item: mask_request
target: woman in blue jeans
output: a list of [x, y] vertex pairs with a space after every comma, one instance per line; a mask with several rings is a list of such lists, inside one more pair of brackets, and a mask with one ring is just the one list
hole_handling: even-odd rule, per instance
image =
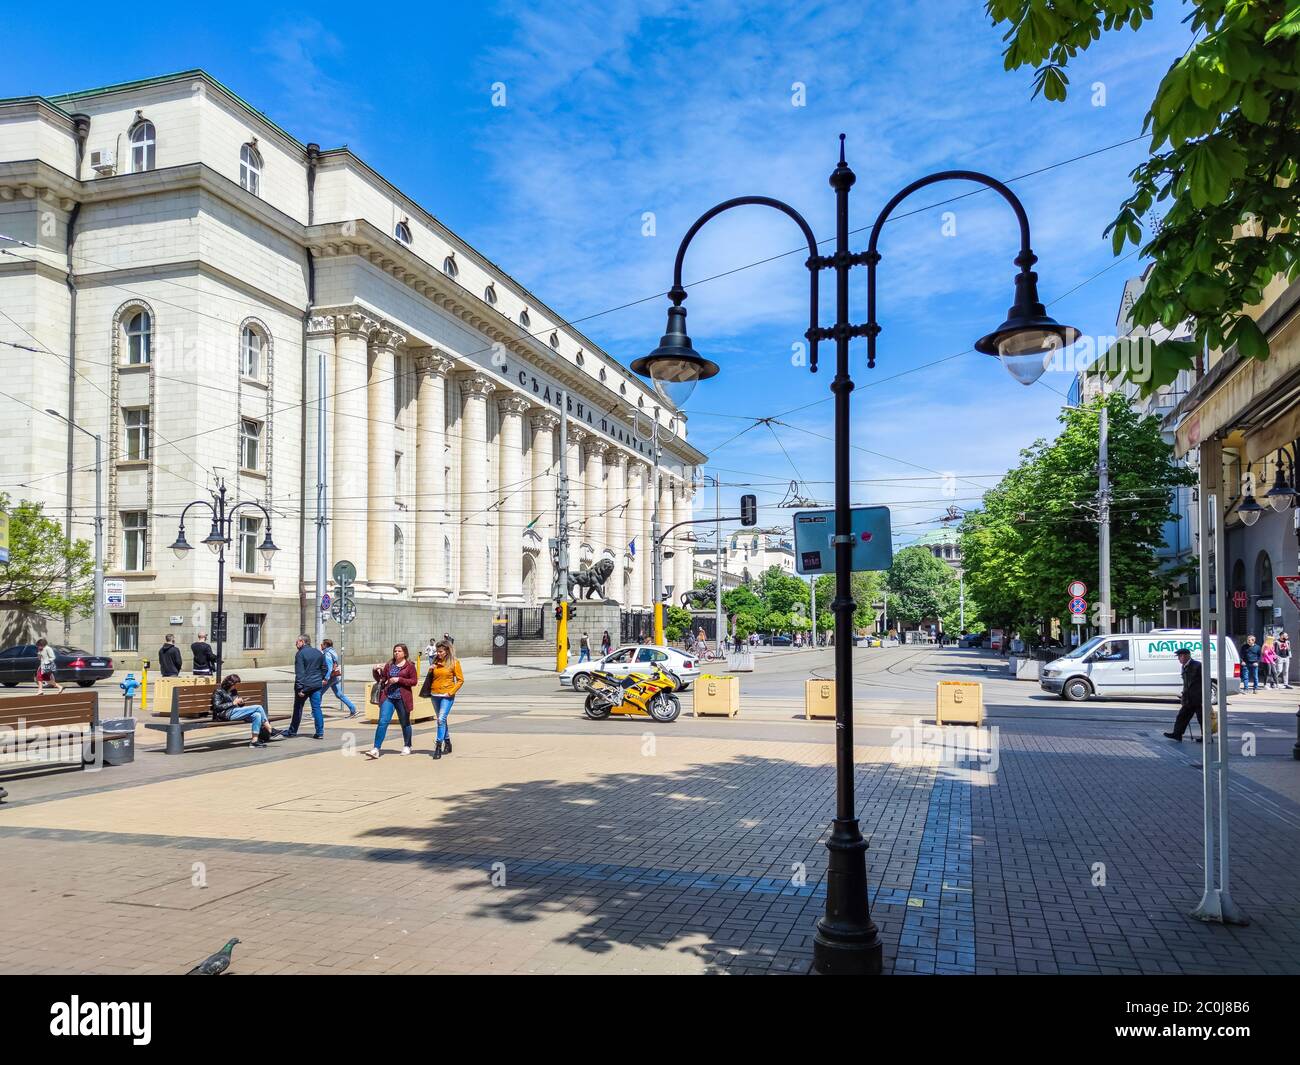
[[265, 748], [270, 737], [276, 733], [268, 727], [268, 716], [265, 708], [259, 705], [246, 705], [242, 697], [238, 696], [236, 690], [241, 680], [238, 674], [228, 674], [213, 695], [212, 704], [212, 715], [214, 720], [229, 721], [250, 720], [252, 735], [250, 747], [257, 748]]
[[464, 683], [464, 676], [451, 643], [444, 639], [436, 645], [434, 659], [426, 676], [426, 688], [424, 692], [432, 700], [437, 713], [437, 733], [433, 758], [440, 759], [445, 754], [452, 754], [452, 746], [449, 733], [448, 719], [456, 695]]
[[347, 707], [349, 718], [356, 716], [357, 708], [344, 692], [342, 673], [338, 652], [334, 650], [332, 639], [326, 638], [321, 641], [320, 649], [326, 661], [327, 675], [324, 691], [334, 693], [343, 705]]
[[379, 720], [372, 749], [365, 754], [369, 759], [377, 759], [393, 715], [397, 713], [402, 728], [404, 743], [402, 755], [410, 755], [412, 743], [411, 712], [413, 708], [412, 690], [417, 680], [416, 666], [409, 660], [409, 650], [404, 643], [394, 645], [392, 657], [388, 663], [376, 666], [373, 671], [374, 681], [380, 692], [379, 707]]

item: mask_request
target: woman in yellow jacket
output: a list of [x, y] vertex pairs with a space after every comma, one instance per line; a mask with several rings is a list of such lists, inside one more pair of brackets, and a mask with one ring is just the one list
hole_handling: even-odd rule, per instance
[[436, 645], [434, 658], [426, 675], [422, 693], [432, 700], [437, 716], [437, 732], [433, 758], [440, 759], [444, 753], [450, 755], [452, 751], [448, 722], [455, 696], [464, 684], [464, 675], [451, 643], [442, 639]]

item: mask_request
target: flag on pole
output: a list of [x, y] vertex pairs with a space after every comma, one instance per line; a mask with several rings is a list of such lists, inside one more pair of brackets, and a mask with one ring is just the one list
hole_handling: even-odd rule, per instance
[[540, 514], [527, 524], [526, 529], [531, 529], [539, 522], [542, 515]]
[[629, 552], [632, 558], [635, 558], [636, 554], [636, 538], [634, 538], [629, 542], [628, 549], [629, 547]]

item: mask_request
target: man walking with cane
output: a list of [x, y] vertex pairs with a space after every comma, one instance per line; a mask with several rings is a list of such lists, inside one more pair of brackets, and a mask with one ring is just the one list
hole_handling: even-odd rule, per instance
[[[1176, 655], [1182, 669], [1182, 688], [1179, 712], [1172, 731], [1163, 733], [1165, 737], [1181, 742], [1184, 732], [1187, 728], [1194, 714], [1203, 734], [1202, 705], [1202, 665], [1192, 657], [1190, 649], [1184, 647], [1177, 650]], [[1197, 737], [1196, 742], [1202, 742], [1202, 737]]]

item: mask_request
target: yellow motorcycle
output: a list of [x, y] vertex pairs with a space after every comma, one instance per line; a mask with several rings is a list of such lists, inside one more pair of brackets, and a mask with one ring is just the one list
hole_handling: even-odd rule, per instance
[[586, 716], [593, 720], [604, 720], [612, 715], [649, 717], [658, 722], [668, 723], [677, 719], [681, 712], [681, 704], [674, 691], [680, 684], [674, 676], [656, 667], [652, 673], [646, 674], [633, 673], [620, 677], [605, 671], [592, 672], [584, 709]]

